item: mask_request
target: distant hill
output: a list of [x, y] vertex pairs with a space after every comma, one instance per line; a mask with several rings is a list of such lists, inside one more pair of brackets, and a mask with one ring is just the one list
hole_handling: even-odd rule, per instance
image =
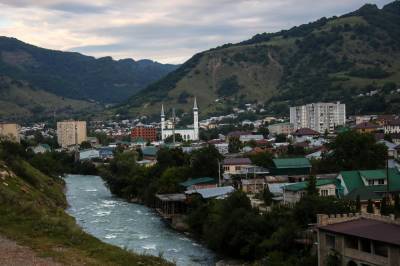
[[85, 112], [87, 113], [102, 109], [102, 106], [86, 101], [72, 99], [55, 95], [46, 91], [33, 88], [32, 86], [25, 82], [19, 81], [0, 75], [0, 120], [9, 121], [17, 121], [42, 120], [53, 117], [55, 115], [59, 118], [65, 117], [66, 118]]
[[322, 18], [317, 21], [275, 33], [258, 34], [249, 40], [234, 44], [227, 44], [195, 55], [173, 72], [130, 98], [127, 102], [114, 110], [126, 117], [139, 114], [158, 115], [162, 101], [167, 108], [174, 106], [181, 111], [188, 111], [192, 106], [193, 97], [196, 96], [200, 107], [201, 115], [223, 113], [230, 111], [232, 107], [251, 102], [263, 104], [269, 113], [289, 114], [288, 106], [319, 101], [341, 101], [347, 103], [348, 113], [369, 113], [398, 112], [400, 103], [400, 67], [400, 1], [390, 3], [381, 9], [374, 5], [365, 5], [358, 10], [340, 17]]
[[164, 76], [171, 71], [176, 69], [176, 65], [162, 64], [148, 60], [135, 61], [131, 59], [114, 60], [110, 57], [96, 58], [73, 52], [65, 52], [46, 49], [34, 46], [20, 41], [14, 38], [0, 37], [0, 75], [9, 77], [14, 80], [23, 81], [29, 83], [32, 87], [63, 97], [80, 100], [93, 100], [102, 103], [117, 103], [123, 101], [148, 85]]

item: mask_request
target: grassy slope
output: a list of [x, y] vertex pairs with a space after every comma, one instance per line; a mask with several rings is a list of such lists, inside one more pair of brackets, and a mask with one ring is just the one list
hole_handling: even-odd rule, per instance
[[96, 105], [87, 101], [77, 100], [61, 97], [51, 93], [41, 90], [32, 89], [30, 86], [25, 83], [12, 81], [11, 79], [2, 77], [1, 79], [0, 92], [0, 118], [5, 117], [15, 119], [24, 119], [36, 116], [52, 116], [54, 111], [55, 111], [57, 115], [68, 115], [96, 108]]
[[0, 161], [0, 234], [15, 240], [21, 244], [33, 248], [39, 255], [52, 257], [57, 261], [70, 265], [167, 265], [168, 263], [159, 258], [134, 254], [111, 245], [106, 244], [82, 231], [76, 224], [74, 218], [66, 214], [64, 210], [67, 204], [63, 191], [64, 187], [63, 180], [51, 178], [43, 174], [25, 162], [21, 161], [18, 168], [18, 174], [24, 178], [17, 176]]
[[[242, 88], [231, 100], [237, 103], [239, 98], [244, 95], [244, 101], [250, 102], [255, 101], [272, 105], [279, 103], [287, 104], [286, 100], [290, 99], [292, 104], [298, 104], [315, 100], [344, 100], [349, 97], [357, 95], [368, 85], [379, 86], [391, 81], [400, 85], [400, 53], [387, 48], [386, 40], [391, 40], [384, 30], [378, 30], [374, 33], [359, 33], [355, 31], [355, 27], [372, 26], [360, 15], [354, 13], [343, 17], [329, 19], [326, 24], [315, 26], [311, 32], [302, 34], [288, 34], [284, 33], [276, 34], [268, 40], [254, 44], [242, 44], [217, 48], [198, 54], [199, 59], [187, 69], [183, 75], [176, 75], [176, 81], [165, 79], [150, 87], [132, 98], [128, 104], [117, 111], [129, 109], [129, 115], [142, 114], [159, 114], [162, 100], [167, 107], [175, 106], [189, 112], [192, 106], [193, 98], [188, 98], [188, 103], [180, 104], [177, 100], [178, 96], [184, 91], [193, 96], [197, 96], [202, 115], [226, 108], [229, 103], [225, 102], [215, 103], [218, 96], [216, 92], [219, 82], [232, 75], [236, 75]], [[392, 74], [388, 77], [377, 79], [359, 78], [348, 75], [348, 71], [332, 70], [328, 64], [335, 61], [340, 62], [344, 55], [353, 63], [352, 69], [379, 66]], [[344, 39], [335, 39], [324, 44], [314, 43], [315, 49], [308, 47], [302, 48], [296, 44], [297, 40], [303, 43], [312, 34], [317, 37], [332, 34], [334, 27], [351, 26], [351, 31], [342, 30], [338, 35]], [[255, 47], [259, 50], [267, 50], [269, 59], [267, 64], [256, 62], [242, 62], [235, 60], [235, 54], [240, 53], [250, 55]], [[345, 80], [329, 81], [325, 78], [319, 79], [330, 83], [323, 83], [316, 89], [306, 84], [308, 78], [315, 74], [333, 78], [338, 77], [345, 78]], [[381, 42], [379, 48], [372, 47], [370, 39]], [[279, 96], [279, 99], [268, 102], [272, 96]], [[322, 59], [326, 55], [330, 56], [329, 62]], [[164, 97], [152, 97], [156, 94]], [[342, 87], [336, 90], [331, 87]]]

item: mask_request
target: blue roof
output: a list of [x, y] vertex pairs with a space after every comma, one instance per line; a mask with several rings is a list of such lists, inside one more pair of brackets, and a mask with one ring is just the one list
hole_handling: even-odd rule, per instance
[[157, 147], [153, 146], [144, 146], [146, 147], [142, 147], [142, 149], [141, 149], [144, 156], [156, 156], [158, 150]]
[[187, 180], [184, 182], [182, 182], [179, 184], [185, 187], [189, 187], [198, 184], [211, 183], [215, 183], [215, 179], [210, 177], [202, 177], [200, 178], [196, 178]]
[[192, 194], [199, 193], [204, 199], [213, 198], [219, 198], [224, 197], [231, 193], [235, 190], [232, 186], [224, 186], [226, 187], [207, 188], [201, 189], [197, 189], [191, 190], [184, 192], [187, 194]]

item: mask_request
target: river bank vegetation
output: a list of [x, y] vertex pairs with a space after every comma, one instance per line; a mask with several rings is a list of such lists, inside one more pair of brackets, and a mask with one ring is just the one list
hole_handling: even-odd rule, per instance
[[[67, 203], [64, 193], [64, 180], [54, 175], [47, 175], [32, 166], [28, 161], [40, 160], [26, 153], [24, 147], [19, 144], [8, 142], [0, 142], [0, 235], [15, 240], [21, 245], [31, 247], [40, 257], [51, 257], [57, 262], [68, 265], [170, 265], [161, 258], [135, 254], [102, 242], [96, 238], [84, 232], [75, 222], [74, 218], [68, 215], [65, 211]], [[49, 168], [45, 171], [54, 172], [60, 171]]]
[[[313, 241], [307, 235], [307, 229], [310, 224], [316, 223], [316, 213], [346, 213], [355, 211], [355, 203], [333, 198], [319, 197], [314, 183], [310, 182], [307, 195], [295, 207], [271, 206], [271, 212], [261, 213], [258, 209], [252, 208], [250, 201], [246, 194], [240, 191], [235, 192], [225, 199], [221, 200], [205, 200], [200, 197], [192, 197], [186, 215], [186, 221], [192, 234], [206, 243], [208, 247], [220, 254], [233, 258], [269, 265], [316, 265], [316, 256], [312, 253]], [[112, 193], [129, 200], [137, 200], [150, 206], [154, 205], [154, 197], [156, 193], [176, 193], [184, 191], [178, 184], [190, 178], [203, 176], [214, 177], [217, 182], [218, 172], [218, 160], [222, 159], [215, 147], [211, 145], [188, 154], [177, 148], [168, 149], [164, 148], [160, 149], [157, 155], [157, 162], [154, 166], [148, 167], [139, 166], [135, 161], [136, 156], [135, 152], [125, 152], [117, 153], [109, 165], [100, 170], [100, 174], [106, 181]]]

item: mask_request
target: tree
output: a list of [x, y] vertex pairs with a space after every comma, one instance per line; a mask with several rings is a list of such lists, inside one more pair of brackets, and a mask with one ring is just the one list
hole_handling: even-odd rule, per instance
[[242, 144], [239, 138], [237, 137], [229, 137], [229, 142], [228, 149], [229, 153], [236, 153], [240, 151], [242, 147]]
[[263, 193], [262, 196], [263, 194], [263, 199], [266, 205], [269, 206], [272, 204], [273, 200], [273, 195], [270, 191], [268, 186], [267, 185], [264, 189]]
[[387, 200], [387, 197], [386, 196], [382, 198], [380, 210], [380, 214], [383, 215], [388, 215], [389, 213], [389, 208]]
[[316, 185], [317, 181], [315, 176], [314, 175], [310, 175], [308, 180], [307, 185], [306, 191], [308, 196], [318, 196], [318, 190]]
[[356, 202], [356, 208], [357, 212], [360, 212], [361, 210], [361, 208], [360, 195], [357, 195]]
[[273, 154], [269, 152], [265, 151], [267, 152], [261, 152], [255, 153], [250, 155], [250, 160], [251, 160], [253, 164], [266, 168], [268, 168], [272, 166], [273, 164], [273, 160], [272, 162], [273, 156]]
[[276, 134], [275, 141], [277, 143], [282, 143], [287, 142], [287, 136], [283, 134], [278, 134], [277, 136]]
[[[175, 133], [175, 141], [178, 142], [183, 142], [183, 138], [182, 137], [179, 133]], [[167, 138], [165, 138], [164, 142], [167, 143], [172, 143], [173, 141], [173, 135], [168, 136]]]
[[395, 211], [400, 212], [400, 199], [399, 194], [396, 194], [394, 198], [394, 207]]
[[165, 170], [158, 181], [157, 188], [158, 186], [158, 193], [175, 193], [179, 192], [180, 188], [179, 183], [184, 181], [188, 178], [189, 170], [188, 168], [184, 167], [170, 167]]
[[354, 170], [373, 169], [377, 169], [385, 167], [387, 155], [387, 147], [383, 144], [377, 143], [373, 135], [371, 134], [364, 134], [353, 131], [349, 131], [339, 134], [336, 138], [330, 145], [333, 150], [333, 158], [338, 168], [344, 170]]
[[192, 172], [191, 177], [212, 177], [217, 178], [219, 174], [219, 162], [224, 158], [215, 147], [214, 145], [208, 145], [208, 146], [192, 152], [190, 160], [191, 172]]
[[367, 208], [367, 212], [369, 213], [373, 213], [374, 212], [373, 207], [373, 205], [371, 199], [368, 199]]
[[90, 142], [88, 141], [83, 141], [80, 145], [80, 149], [88, 149], [92, 148], [92, 146]]
[[262, 124], [258, 129], [257, 133], [258, 131], [258, 133], [263, 135], [265, 139], [266, 138], [267, 138], [269, 134], [269, 130], [267, 125], [266, 124]]

